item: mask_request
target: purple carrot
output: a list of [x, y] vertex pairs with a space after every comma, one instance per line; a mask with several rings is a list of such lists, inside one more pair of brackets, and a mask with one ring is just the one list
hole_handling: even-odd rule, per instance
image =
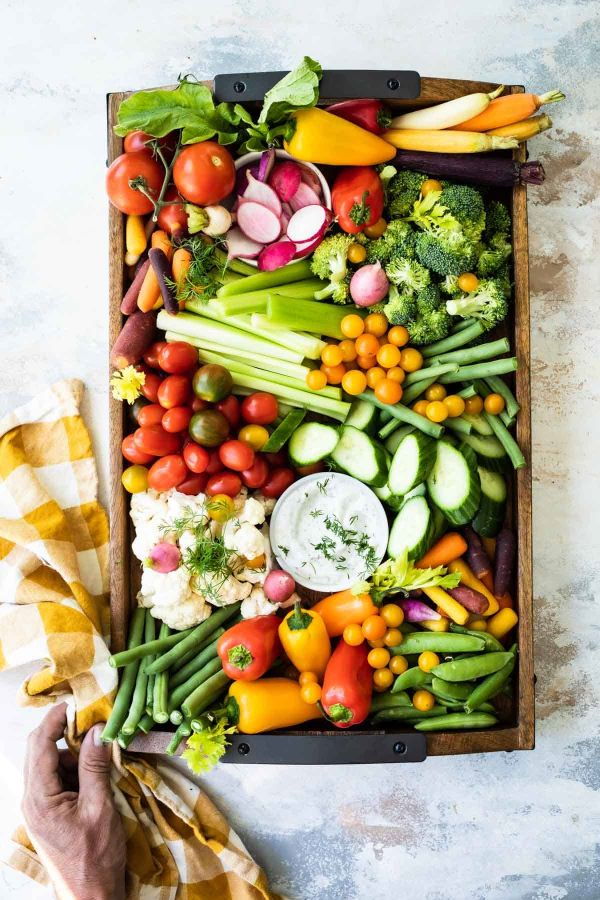
[[545, 178], [544, 166], [538, 161], [531, 161], [520, 163], [507, 156], [497, 156], [489, 153], [481, 154], [446, 154], [442, 153], [398, 150], [395, 159], [396, 164], [402, 167], [424, 172], [430, 176], [455, 179], [485, 185], [504, 187], [511, 187], [517, 184], [542, 184]]
[[509, 528], [503, 528], [498, 535], [496, 540], [495, 563], [495, 576], [494, 580], [495, 590], [495, 594], [499, 597], [506, 593], [509, 589], [512, 578], [516, 545], [514, 533]]
[[451, 596], [466, 609], [470, 612], [481, 615], [487, 611], [489, 603], [485, 596], [479, 592], [466, 586], [458, 586], [455, 588], [445, 590]]
[[479, 537], [471, 527], [467, 526], [464, 531], [468, 546], [467, 553], [467, 563], [479, 580], [484, 580], [489, 574], [491, 577], [492, 567], [491, 562], [487, 553]]
[[146, 259], [136, 270], [135, 276], [124, 296], [120, 307], [121, 311], [124, 315], [130, 315], [137, 310], [137, 301], [143, 281], [150, 264], [149, 259]]
[[441, 618], [440, 614], [419, 600], [406, 599], [401, 601], [400, 605], [404, 612], [406, 621], [416, 623]]
[[171, 265], [166, 255], [162, 249], [158, 248], [152, 248], [149, 252], [149, 259], [158, 281], [164, 306], [168, 313], [178, 314], [179, 308], [173, 289], [168, 282], [172, 280], [172, 272]]

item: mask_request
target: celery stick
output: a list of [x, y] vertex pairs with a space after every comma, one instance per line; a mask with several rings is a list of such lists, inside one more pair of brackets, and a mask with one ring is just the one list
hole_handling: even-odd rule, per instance
[[439, 381], [443, 384], [448, 384], [475, 379], [485, 378], [491, 375], [505, 374], [509, 372], [514, 371], [518, 368], [518, 360], [514, 357], [499, 360], [485, 361], [477, 364], [459, 367], [457, 371], [440, 376]]
[[160, 329], [174, 331], [182, 336], [209, 340], [222, 345], [224, 349], [236, 349], [242, 352], [251, 352], [263, 355], [269, 355], [292, 362], [301, 363], [303, 358], [302, 354], [294, 352], [260, 337], [246, 333], [236, 328], [192, 314], [180, 312], [174, 316], [161, 309], [157, 318], [157, 324]]
[[[321, 392], [310, 392], [285, 385], [273, 383], [272, 393], [290, 403], [312, 409], [337, 418], [345, 419], [350, 408], [350, 404], [342, 401], [321, 396]], [[233, 374], [234, 384], [260, 391], [264, 389], [264, 380], [261, 372], [259, 377], [242, 374], [235, 372]]]
[[483, 326], [480, 322], [475, 322], [468, 327], [466, 327], [447, 337], [424, 347], [421, 351], [424, 358], [432, 358], [442, 354], [466, 345], [481, 335], [485, 330]]
[[218, 297], [214, 299], [214, 305], [220, 311], [223, 316], [227, 316], [258, 312], [266, 312], [268, 294], [265, 292], [247, 292], [249, 293], [236, 295], [229, 297]]
[[362, 314], [358, 309], [352, 306], [341, 306], [331, 305], [324, 302], [305, 300], [296, 300], [291, 304], [287, 298], [271, 293], [268, 298], [267, 311], [267, 316], [270, 322], [279, 327], [297, 329], [338, 339], [343, 339], [343, 334], [340, 328], [340, 323], [343, 318], [350, 313]]
[[312, 274], [309, 261], [302, 260], [290, 264], [277, 270], [265, 272], [256, 272], [241, 281], [222, 286], [217, 292], [218, 297], [222, 297], [259, 290], [275, 290], [279, 285], [287, 284], [310, 278]]
[[437, 378], [442, 375], [455, 373], [459, 368], [456, 363], [450, 362], [444, 364], [434, 365], [409, 373], [406, 377], [403, 383], [403, 387], [407, 387], [421, 381], [429, 379], [433, 377]]
[[253, 333], [267, 332], [266, 337], [278, 343], [285, 341], [284, 346], [290, 346], [300, 351], [304, 351], [304, 356], [308, 359], [320, 359], [321, 352], [326, 345], [320, 338], [302, 331], [292, 332], [288, 330], [279, 328], [271, 323], [267, 316], [255, 312], [251, 317]]
[[432, 385], [436, 382], [436, 376], [435, 376], [414, 383], [404, 390], [401, 400], [403, 405], [408, 406], [424, 393]]
[[383, 403], [376, 398], [372, 391], [359, 394], [359, 399], [362, 399], [373, 404], [379, 408], [389, 410], [394, 417], [407, 424], [412, 425], [418, 429], [435, 438], [439, 438], [443, 433], [444, 429], [440, 426], [400, 404], [392, 405]]
[[517, 469], [526, 465], [525, 457], [514, 439], [498, 416], [488, 414], [485, 410], [482, 414], [494, 432], [495, 435], [502, 444], [512, 462], [514, 468]]
[[436, 364], [451, 363], [462, 365], [488, 359], [493, 359], [510, 350], [510, 345], [508, 339], [503, 338], [498, 340], [482, 344], [469, 348], [464, 348], [448, 352], [435, 357], [431, 361]]
[[[201, 350], [210, 352], [213, 356], [217, 355], [221, 358], [251, 365], [257, 369], [262, 369], [268, 372], [276, 373], [294, 378], [304, 382], [308, 373], [312, 371], [310, 367], [270, 357], [265, 357], [258, 354], [247, 352], [243, 354], [236, 354], [216, 343], [188, 337], [187, 341]], [[167, 341], [174, 341], [181, 340], [182, 336], [168, 330], [165, 336]]]

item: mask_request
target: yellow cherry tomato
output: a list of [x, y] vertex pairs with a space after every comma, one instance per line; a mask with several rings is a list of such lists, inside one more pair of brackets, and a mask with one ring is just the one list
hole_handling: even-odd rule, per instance
[[476, 290], [479, 284], [479, 279], [475, 274], [467, 272], [460, 275], [457, 280], [458, 287], [464, 292], [471, 292]]
[[369, 332], [356, 337], [355, 346], [358, 356], [376, 356], [380, 346], [377, 336], [374, 334]]
[[448, 395], [443, 399], [443, 403], [446, 407], [449, 417], [454, 418], [460, 416], [465, 410], [465, 402], [463, 398], [458, 395]]
[[370, 651], [368, 655], [368, 661], [370, 666], [375, 669], [385, 668], [390, 660], [390, 655], [389, 650], [382, 648], [375, 648]]
[[245, 564], [245, 568], [256, 569], [260, 569], [264, 567], [265, 563], [265, 554], [261, 554], [258, 556], [250, 559], [246, 559]]
[[399, 605], [393, 603], [389, 603], [382, 606], [380, 610], [380, 614], [386, 625], [390, 628], [397, 628], [404, 620], [404, 613], [402, 609]]
[[369, 367], [366, 378], [368, 386], [373, 390], [379, 382], [385, 379], [386, 375], [385, 371], [381, 368], [377, 366]]
[[401, 352], [398, 347], [390, 343], [385, 343], [380, 348], [377, 354], [377, 361], [384, 369], [390, 369], [399, 365], [401, 356]]
[[386, 624], [379, 614], [374, 614], [367, 617], [362, 624], [362, 632], [366, 639], [370, 641], [382, 639], [386, 631]]
[[429, 672], [440, 663], [440, 659], [438, 655], [431, 651], [424, 651], [419, 655], [417, 663], [419, 668], [424, 672]]
[[301, 687], [311, 683], [318, 683], [318, 677], [316, 673], [311, 671], [305, 671], [305, 672], [300, 673], [298, 680]]
[[427, 178], [423, 183], [421, 187], [421, 193], [423, 197], [426, 197], [429, 193], [442, 190], [442, 184], [436, 179]]
[[465, 404], [465, 410], [468, 414], [475, 415], [480, 414], [483, 409], [483, 400], [479, 395], [475, 395], [466, 399]]
[[380, 402], [391, 405], [399, 403], [403, 393], [401, 385], [396, 381], [386, 378], [379, 380], [374, 389], [375, 396]]
[[321, 371], [324, 372], [327, 378], [327, 382], [331, 385], [337, 385], [341, 384], [344, 374], [346, 373], [346, 369], [343, 363], [339, 363], [338, 365], [332, 366], [321, 365]]
[[391, 659], [389, 664], [389, 668], [394, 675], [400, 675], [410, 667], [407, 660], [404, 656], [400, 655], [394, 655]]
[[361, 626], [358, 624], [348, 624], [343, 631], [343, 640], [351, 646], [357, 646], [363, 643], [365, 639]]
[[341, 320], [340, 329], [345, 338], [355, 339], [361, 335], [364, 331], [364, 322], [362, 317], [357, 314], [348, 314]]
[[349, 261], [354, 264], [362, 263], [366, 259], [367, 253], [366, 248], [361, 244], [354, 242], [349, 246], [347, 257]]
[[429, 387], [426, 391], [424, 396], [428, 401], [443, 400], [446, 396], [447, 393], [446, 389], [443, 385], [435, 383]]
[[316, 391], [323, 389], [327, 384], [327, 376], [325, 372], [320, 370], [310, 370], [306, 376], [306, 383], [309, 388]]
[[401, 643], [403, 639], [403, 635], [399, 628], [389, 628], [386, 632], [383, 639], [385, 647], [396, 647]]
[[321, 360], [324, 365], [328, 367], [334, 367], [339, 365], [343, 360], [343, 353], [338, 344], [326, 344], [321, 353]]
[[206, 503], [206, 509], [208, 517], [221, 524], [227, 522], [232, 516], [235, 511], [235, 505], [232, 498], [225, 494], [215, 494]]
[[147, 468], [141, 465], [133, 465], [126, 468], [123, 472], [121, 478], [122, 484], [126, 491], [132, 494], [146, 491], [148, 487], [148, 472]]
[[426, 416], [427, 406], [428, 408], [429, 402], [426, 400], [422, 399], [415, 402], [412, 406], [412, 410], [418, 413], [419, 415]]
[[367, 386], [368, 377], [361, 370], [352, 370], [345, 373], [341, 382], [343, 390], [352, 396], [358, 395], [364, 392]]
[[366, 370], [370, 369], [376, 365], [376, 357], [373, 355], [359, 355], [357, 358], [357, 362], [360, 368]]
[[349, 362], [353, 361], [357, 358], [357, 354], [355, 346], [354, 341], [348, 339], [344, 339], [339, 343], [339, 347], [342, 353], [342, 358], [344, 362]]
[[322, 689], [320, 685], [316, 683], [310, 683], [305, 685], [301, 689], [301, 697], [304, 702], [308, 704], [315, 704], [321, 699]]
[[399, 366], [395, 366], [387, 370], [387, 378], [397, 382], [398, 384], [402, 384], [404, 382], [406, 375], [405, 371]]
[[379, 692], [383, 692], [391, 686], [394, 680], [394, 676], [389, 668], [378, 668], [373, 673], [373, 685], [375, 690]]
[[433, 694], [426, 690], [420, 689], [413, 694], [412, 701], [413, 707], [420, 711], [425, 712], [431, 710], [436, 702]]
[[477, 619], [471, 622], [470, 621], [468, 626], [470, 630], [485, 631], [487, 627], [487, 622], [483, 619]]
[[381, 648], [385, 647], [385, 643], [383, 638], [379, 638], [379, 639], [370, 640], [367, 642], [371, 648]]
[[264, 426], [255, 424], [249, 424], [242, 427], [238, 433], [238, 439], [244, 443], [252, 447], [255, 451], [259, 451], [269, 439], [269, 432]]
[[443, 401], [433, 401], [427, 404], [426, 416], [430, 421], [438, 423], [443, 422], [448, 416], [448, 410]]
[[408, 343], [409, 337], [408, 329], [401, 325], [394, 325], [389, 331], [387, 336], [390, 343], [398, 347], [403, 347]]
[[365, 320], [365, 332], [373, 335], [379, 338], [386, 334], [388, 327], [388, 321], [386, 317], [383, 313], [369, 313]]
[[387, 223], [385, 219], [381, 218], [376, 222], [370, 226], [365, 227], [364, 233], [367, 237], [371, 239], [375, 239], [381, 237], [385, 232], [387, 228]]
[[407, 372], [412, 372], [417, 371], [423, 367], [423, 356], [416, 348], [408, 347], [403, 349], [401, 353], [400, 366]]
[[484, 399], [484, 407], [486, 412], [491, 415], [498, 415], [505, 409], [505, 402], [503, 397], [496, 393], [491, 393]]

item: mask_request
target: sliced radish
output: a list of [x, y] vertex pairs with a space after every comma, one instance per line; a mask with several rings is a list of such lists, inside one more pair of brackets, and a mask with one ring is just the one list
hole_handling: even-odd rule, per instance
[[298, 163], [291, 161], [286, 161], [275, 165], [269, 179], [269, 183], [276, 192], [280, 199], [285, 202], [289, 201], [297, 191], [301, 181], [301, 168]]
[[257, 202], [271, 210], [278, 218], [281, 214], [281, 203], [278, 196], [272, 188], [255, 178], [252, 173], [248, 173], [248, 185], [243, 195], [243, 199]]
[[257, 202], [244, 199], [237, 212], [238, 225], [247, 237], [262, 244], [269, 244], [277, 240], [281, 232], [279, 217], [268, 207]]
[[294, 211], [309, 205], [321, 205], [321, 199], [312, 188], [303, 182], [301, 182], [296, 192], [290, 201], [290, 205]]
[[323, 228], [317, 237], [309, 241], [296, 244], [296, 252], [294, 256], [295, 259], [304, 257], [313, 252], [320, 244], [325, 236], [326, 228]]
[[269, 149], [261, 154], [258, 166], [258, 171], [256, 176], [260, 182], [268, 182], [275, 160], [275, 149]]
[[322, 186], [318, 177], [314, 171], [305, 166], [301, 166], [301, 180], [310, 187], [320, 197], [322, 194]]
[[252, 164], [243, 167], [237, 170], [235, 187], [235, 191], [238, 196], [243, 194], [248, 185], [248, 173], [254, 174], [255, 178], [258, 174], [258, 165]]
[[290, 221], [287, 228], [287, 235], [289, 239], [295, 243], [304, 243], [316, 239], [326, 226], [328, 222], [328, 217], [326, 208], [318, 204], [311, 204], [303, 207], [295, 212]]
[[296, 245], [289, 240], [281, 240], [266, 247], [262, 250], [258, 258], [258, 269], [264, 271], [271, 271], [286, 265], [295, 257], [296, 251]]
[[256, 258], [263, 248], [263, 245], [251, 239], [237, 227], [229, 229], [226, 235], [227, 248], [228, 252], [228, 259], [241, 258], [247, 258], [249, 259]]

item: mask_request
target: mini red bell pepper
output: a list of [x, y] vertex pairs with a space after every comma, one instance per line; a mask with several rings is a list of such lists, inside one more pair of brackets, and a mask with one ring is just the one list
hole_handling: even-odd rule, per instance
[[339, 102], [328, 107], [327, 111], [375, 134], [381, 134], [389, 128], [392, 120], [391, 114], [387, 107], [380, 100], [372, 99], [357, 99]]
[[275, 615], [264, 615], [245, 620], [231, 627], [222, 635], [217, 644], [217, 651], [222, 663], [224, 673], [233, 680], [252, 681], [261, 677], [271, 666], [281, 651], [278, 629], [282, 621]]
[[334, 213], [341, 229], [347, 233], [354, 234], [362, 232], [366, 227], [374, 225], [382, 216], [384, 204], [384, 192], [381, 180], [376, 170], [368, 166], [345, 167], [337, 177], [334, 183], [332, 191], [332, 202]]
[[340, 640], [330, 659], [324, 675], [321, 702], [326, 715], [339, 729], [359, 724], [365, 720], [369, 712], [372, 694], [372, 670], [368, 662], [369, 648], [364, 644], [352, 646]]

